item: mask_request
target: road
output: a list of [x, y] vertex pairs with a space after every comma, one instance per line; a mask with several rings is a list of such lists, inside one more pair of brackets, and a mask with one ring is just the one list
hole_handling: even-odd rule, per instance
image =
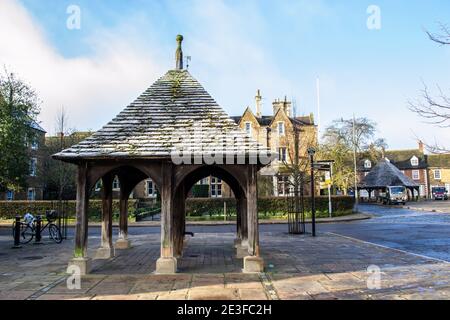
[[[404, 251], [450, 262], [450, 214], [419, 211], [397, 208], [388, 208], [375, 205], [362, 205], [361, 210], [374, 216], [372, 219], [352, 222], [321, 224], [317, 225], [317, 233], [329, 232]], [[220, 226], [188, 226], [187, 231], [198, 233], [226, 233], [235, 232], [235, 226], [231, 225]], [[159, 227], [130, 227], [129, 231], [130, 235], [136, 236], [151, 233], [160, 233]], [[260, 225], [260, 232], [287, 232], [287, 225]], [[90, 236], [100, 237], [100, 228], [91, 228], [89, 232]], [[10, 230], [0, 228], [0, 236], [10, 236]], [[69, 229], [69, 236], [73, 235], [73, 229]], [[118, 234], [116, 229], [113, 234]]]

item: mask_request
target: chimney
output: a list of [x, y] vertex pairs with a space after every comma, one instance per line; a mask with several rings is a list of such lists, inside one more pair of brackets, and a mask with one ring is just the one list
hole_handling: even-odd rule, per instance
[[261, 108], [261, 104], [262, 98], [260, 93], [260, 89], [258, 89], [257, 92], [257, 94], [255, 98], [256, 106], [256, 117], [261, 118], [262, 116]]
[[177, 35], [176, 40], [178, 44], [178, 46], [176, 52], [176, 70], [183, 70], [183, 58], [182, 43], [183, 39], [184, 39], [182, 35]]
[[287, 101], [287, 96], [285, 96], [284, 104], [283, 107], [284, 105], [284, 110], [286, 114], [288, 117], [292, 117], [292, 106], [290, 101]]
[[419, 151], [422, 153], [424, 153], [424, 144], [420, 139], [418, 143], [419, 147]]

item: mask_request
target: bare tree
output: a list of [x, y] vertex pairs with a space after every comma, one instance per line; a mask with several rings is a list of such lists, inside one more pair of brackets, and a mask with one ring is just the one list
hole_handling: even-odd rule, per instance
[[[446, 95], [439, 85], [437, 85], [437, 92], [433, 94], [424, 82], [420, 98], [415, 101], [410, 101], [408, 104], [408, 109], [417, 114], [424, 119], [425, 119], [426, 123], [432, 124], [442, 128], [450, 128], [450, 97]], [[426, 30], [427, 34], [432, 41], [441, 45], [450, 45], [450, 30], [445, 24], [440, 24], [440, 33], [436, 34]], [[448, 148], [440, 146], [437, 142], [431, 143], [425, 143], [428, 150], [434, 153], [438, 153], [449, 152]]]

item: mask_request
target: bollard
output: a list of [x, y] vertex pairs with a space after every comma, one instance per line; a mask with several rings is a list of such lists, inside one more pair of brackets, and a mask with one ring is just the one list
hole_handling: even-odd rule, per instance
[[15, 220], [15, 224], [14, 243], [13, 249], [21, 248], [20, 241], [21, 225], [20, 221], [21, 217], [20, 216], [16, 216]]
[[37, 216], [36, 218], [36, 222], [35, 239], [35, 244], [37, 245], [42, 244], [41, 241], [41, 234], [42, 220], [42, 216]]

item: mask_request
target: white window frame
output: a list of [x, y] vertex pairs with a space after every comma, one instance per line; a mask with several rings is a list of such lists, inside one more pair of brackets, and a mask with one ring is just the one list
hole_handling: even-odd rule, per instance
[[372, 162], [370, 160], [366, 160], [364, 163], [364, 167], [367, 169], [373, 168], [372, 167]]
[[421, 179], [420, 174], [420, 170], [412, 170], [412, 179], [416, 181], [420, 180]]
[[32, 177], [36, 177], [37, 173], [37, 158], [34, 157], [30, 159], [30, 171], [29, 175]]
[[442, 178], [441, 171], [440, 169], [436, 169], [435, 171], [434, 169], [434, 180], [441, 180]]
[[112, 183], [112, 187], [113, 191], [119, 191], [120, 189], [120, 182], [117, 176], [115, 176]]
[[278, 151], [279, 151], [279, 162], [287, 162], [287, 148], [285, 147], [280, 147]]
[[277, 129], [279, 136], [285, 136], [285, 123], [281, 121], [277, 123]]
[[289, 186], [289, 177], [287, 176], [278, 176], [277, 179], [277, 188], [278, 196], [285, 196], [289, 194], [291, 190], [287, 190]]
[[221, 179], [215, 177], [211, 177], [211, 181], [210, 185], [211, 189], [211, 197], [214, 198], [222, 198], [223, 194], [223, 183]]
[[[27, 193], [27, 197], [28, 201], [35, 201], [36, 197], [36, 192], [35, 188], [28, 188]], [[30, 195], [31, 192], [31, 197]]]
[[[157, 192], [155, 184], [152, 179], [148, 179], [147, 181], [146, 179], [146, 194], [148, 198], [156, 198], [157, 196]], [[151, 185], [151, 189], [150, 187]]]
[[6, 200], [9, 201], [13, 201], [14, 199], [14, 191], [12, 190], [7, 190], [6, 196]]
[[245, 122], [245, 129], [246, 133], [250, 136], [252, 135], [252, 122]]
[[36, 138], [32, 140], [31, 145], [31, 149], [34, 150], [38, 150], [39, 148], [39, 143], [37, 139], [38, 138]]
[[413, 156], [410, 161], [411, 161], [411, 165], [414, 166], [418, 166], [419, 164], [419, 159], [415, 156]]

